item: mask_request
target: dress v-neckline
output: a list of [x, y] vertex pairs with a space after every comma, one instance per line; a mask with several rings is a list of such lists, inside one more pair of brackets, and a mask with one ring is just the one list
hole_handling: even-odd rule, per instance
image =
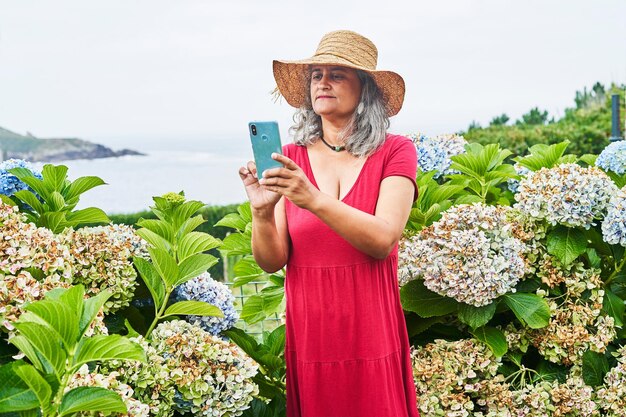
[[[365, 169], [370, 160], [373, 155], [369, 155], [366, 159], [356, 179], [346, 194], [341, 198], [337, 200], [343, 202], [352, 194], [352, 192], [357, 186], [361, 178], [364, 174]], [[303, 146], [304, 150], [305, 159], [307, 167], [309, 174], [309, 179], [316, 188], [321, 191], [316, 179], [315, 174], [312, 168], [311, 162], [309, 157], [308, 148], [305, 146]]]

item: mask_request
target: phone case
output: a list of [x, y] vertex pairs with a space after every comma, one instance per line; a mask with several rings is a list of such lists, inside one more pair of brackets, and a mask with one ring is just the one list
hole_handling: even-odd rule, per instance
[[257, 121], [249, 123], [249, 130], [257, 172], [258, 178], [261, 178], [264, 171], [268, 169], [283, 166], [281, 163], [271, 158], [271, 154], [275, 152], [282, 155], [282, 149], [278, 125], [276, 121]]

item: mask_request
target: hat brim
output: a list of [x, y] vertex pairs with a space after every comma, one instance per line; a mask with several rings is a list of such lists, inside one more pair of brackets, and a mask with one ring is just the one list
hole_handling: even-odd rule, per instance
[[349, 61], [333, 55], [317, 55], [313, 58], [297, 61], [273, 61], [273, 71], [279, 92], [292, 107], [300, 108], [307, 103], [306, 95], [309, 90], [308, 82], [309, 76], [309, 69], [311, 65], [334, 65], [347, 67], [364, 71], [373, 78], [381, 93], [387, 109], [387, 113], [389, 117], [396, 115], [402, 107], [405, 93], [405, 84], [403, 78], [398, 74], [391, 71], [373, 70], [353, 64]]

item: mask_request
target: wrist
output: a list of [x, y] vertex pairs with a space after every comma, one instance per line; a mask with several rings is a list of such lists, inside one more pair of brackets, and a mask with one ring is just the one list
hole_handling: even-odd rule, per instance
[[257, 208], [251, 207], [251, 211], [253, 219], [264, 221], [262, 220], [272, 220], [274, 217], [274, 206], [270, 206], [272, 207], [265, 207]]

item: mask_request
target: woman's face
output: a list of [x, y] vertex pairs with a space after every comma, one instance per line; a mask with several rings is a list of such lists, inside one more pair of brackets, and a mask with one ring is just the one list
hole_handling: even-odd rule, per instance
[[343, 119], [349, 120], [357, 107], [361, 96], [361, 83], [356, 70], [350, 68], [338, 66], [316, 65], [311, 68], [311, 81], [310, 90], [312, 107], [316, 114], [328, 119], [340, 120]]

